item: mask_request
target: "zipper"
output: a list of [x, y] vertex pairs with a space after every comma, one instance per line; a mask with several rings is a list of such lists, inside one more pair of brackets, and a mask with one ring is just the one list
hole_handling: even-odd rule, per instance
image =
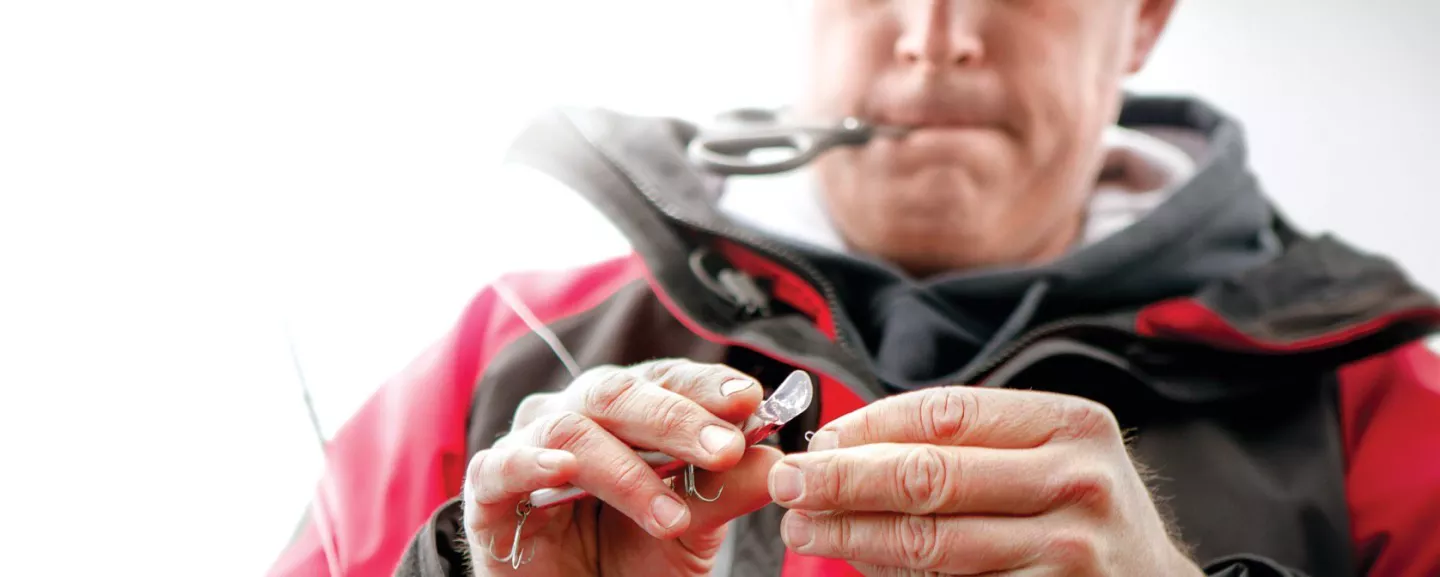
[[1078, 317], [1044, 324], [1023, 334], [995, 354], [986, 359], [977, 359], [978, 364], [967, 368], [955, 380], [955, 384], [973, 384], [971, 381], [990, 372], [1016, 356], [1021, 352], [1042, 339], [1051, 337], [1063, 332], [1080, 328], [1087, 328], [1120, 331], [1114, 327], [1103, 323], [1103, 319], [1096, 317]]
[[[670, 205], [637, 187], [653, 204], [668, 216], [682, 223], [700, 230], [738, 241], [783, 263], [792, 269], [797, 269], [805, 276], [805, 280], [820, 290], [832, 319], [839, 320], [842, 314], [838, 305], [839, 299], [835, 289], [819, 272], [792, 252], [763, 239], [752, 236], [735, 227], [725, 226], [710, 226], [696, 222], [677, 213]], [[835, 340], [841, 348], [852, 354], [858, 354], [859, 350], [838, 323], [835, 332]]]
[[[629, 169], [572, 123], [572, 127], [599, 153], [613, 166], [625, 176], [624, 180], [666, 216], [692, 228], [738, 241], [752, 249], [762, 252], [800, 272], [811, 285], [819, 288], [832, 319], [839, 320], [842, 313], [838, 307], [839, 297], [832, 284], [827, 280], [811, 265], [790, 251], [774, 243], [736, 227], [701, 223], [682, 214], [671, 204], [663, 200], [648, 187], [642, 184]], [[835, 341], [844, 351], [857, 356], [861, 353], [842, 327], [836, 323]]]

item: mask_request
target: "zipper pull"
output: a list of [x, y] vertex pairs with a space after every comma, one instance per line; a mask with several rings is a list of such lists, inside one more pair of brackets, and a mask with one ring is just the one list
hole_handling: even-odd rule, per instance
[[718, 275], [718, 281], [748, 316], [766, 316], [770, 315], [769, 299], [754, 280], [749, 275], [734, 269], [724, 269]]
[[[771, 312], [769, 298], [752, 277], [741, 271], [732, 267], [729, 263], [717, 258], [710, 259], [713, 266], [707, 266], [705, 260], [714, 254], [707, 249], [701, 248], [691, 253], [689, 263], [691, 270], [699, 281], [715, 294], [724, 298], [729, 304], [739, 310], [731, 311], [741, 317], [769, 316]], [[712, 274], [711, 270], [718, 271]]]

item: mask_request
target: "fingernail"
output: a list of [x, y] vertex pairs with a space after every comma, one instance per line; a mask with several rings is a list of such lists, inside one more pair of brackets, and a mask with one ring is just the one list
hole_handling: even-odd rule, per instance
[[784, 463], [777, 463], [773, 468], [769, 477], [771, 497], [778, 503], [792, 502], [798, 499], [803, 495], [804, 487], [804, 481], [803, 472], [797, 467]]
[[544, 450], [536, 458], [537, 463], [541, 468], [551, 472], [557, 471], [562, 465], [569, 455], [568, 453], [562, 451], [552, 450]]
[[721, 385], [721, 391], [722, 395], [728, 397], [745, 390], [755, 385], [755, 381], [746, 379], [735, 379], [726, 382]]
[[703, 448], [708, 452], [712, 454], [718, 454], [740, 440], [738, 433], [729, 429], [715, 425], [705, 426], [700, 433], [700, 442]]
[[673, 528], [681, 521], [685, 514], [686, 510], [685, 506], [675, 499], [666, 495], [658, 495], [652, 501], [652, 514], [657, 522], [664, 528]]
[[834, 449], [838, 447], [838, 435], [833, 431], [819, 431], [813, 435], [808, 446], [807, 451], [821, 451]]
[[785, 516], [784, 523], [783, 536], [787, 546], [793, 550], [799, 551], [808, 546], [813, 539], [814, 530], [813, 522], [807, 515], [791, 512]]

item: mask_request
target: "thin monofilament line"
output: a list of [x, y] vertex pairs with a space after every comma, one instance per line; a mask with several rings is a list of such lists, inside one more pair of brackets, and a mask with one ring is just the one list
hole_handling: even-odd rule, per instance
[[327, 438], [322, 427], [310, 387], [306, 378], [293, 335], [287, 321], [283, 327], [290, 355], [310, 421], [323, 455], [327, 442]]
[[[287, 321], [282, 326], [297, 379], [300, 386], [309, 418], [319, 445], [322, 463], [328, 468], [327, 439], [320, 421], [311, 390], [305, 375], [294, 337]], [[331, 537], [332, 533], [327, 512], [322, 508], [322, 496], [317, 494], [310, 504], [311, 511], [308, 516], [315, 525], [327, 567], [331, 575], [341, 575], [340, 560]]]
[[491, 287], [500, 298], [526, 325], [530, 330], [544, 341], [565, 367], [572, 377], [578, 377], [581, 372], [579, 365], [554, 332], [544, 325], [527, 305], [504, 283], [497, 279], [491, 283]]

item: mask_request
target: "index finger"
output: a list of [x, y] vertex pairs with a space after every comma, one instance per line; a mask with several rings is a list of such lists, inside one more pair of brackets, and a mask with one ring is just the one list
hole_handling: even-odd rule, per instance
[[753, 377], [726, 365], [701, 363], [680, 359], [665, 359], [634, 366], [633, 370], [643, 378], [691, 400], [722, 420], [734, 423], [741, 422], [757, 409], [763, 399], [762, 387]]
[[815, 433], [807, 450], [815, 451], [879, 443], [919, 443], [959, 446], [978, 446], [1003, 449], [1035, 448], [1053, 441], [1119, 433], [1113, 415], [1103, 405], [1078, 397], [1044, 392], [958, 386], [949, 386], [917, 391], [883, 399], [832, 421]]
[[736, 369], [720, 364], [699, 363], [684, 359], [661, 359], [624, 367], [610, 365], [598, 366], [584, 372], [555, 399], [547, 401], [546, 410], [554, 410], [560, 407], [576, 410], [583, 405], [583, 397], [595, 388], [610, 380], [620, 379], [646, 383], [685, 397], [719, 419], [731, 423], [741, 423], [755, 411], [763, 400], [763, 390], [756, 379]]

